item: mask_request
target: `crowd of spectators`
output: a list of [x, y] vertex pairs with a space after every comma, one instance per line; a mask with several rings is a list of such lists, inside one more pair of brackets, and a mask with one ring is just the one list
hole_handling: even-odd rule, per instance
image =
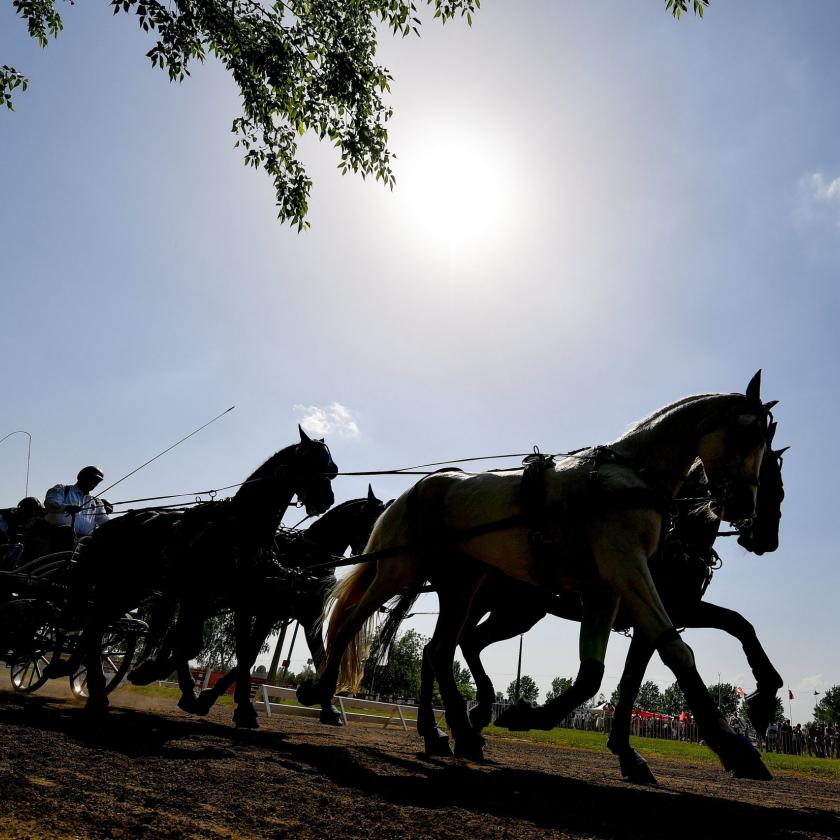
[[792, 726], [789, 720], [784, 720], [781, 724], [771, 723], [759, 745], [766, 751], [797, 755], [804, 755], [820, 758], [840, 758], [840, 727], [835, 723], [828, 724], [814, 721], [809, 723]]

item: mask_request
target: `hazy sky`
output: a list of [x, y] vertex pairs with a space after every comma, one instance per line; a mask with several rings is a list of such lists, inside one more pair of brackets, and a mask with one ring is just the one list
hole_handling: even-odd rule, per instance
[[[239, 109], [235, 88], [213, 60], [178, 87], [148, 65], [144, 37], [130, 16], [112, 16], [105, 1], [64, 6], [65, 32], [44, 51], [28, 39], [10, 4], [0, 6], [0, 59], [30, 75], [31, 87], [0, 120], [0, 343], [3, 365], [0, 435], [22, 427], [33, 434], [30, 490], [38, 495], [93, 462], [113, 481], [233, 403], [237, 410], [108, 494], [115, 500], [223, 486], [242, 479], [271, 452], [295, 440], [297, 420], [325, 433], [340, 469], [363, 470], [492, 453], [566, 450], [617, 438], [639, 416], [688, 393], [743, 390], [756, 368], [764, 368], [764, 398], [779, 398], [777, 443], [787, 445], [781, 549], [760, 559], [721, 539], [724, 562], [706, 597], [749, 616], [794, 695], [793, 719], [809, 719], [815, 692], [840, 682], [836, 501], [840, 236], [839, 6], [814, 2], [714, 2], [703, 20], [673, 21], [658, 0], [629, 4], [485, 0], [473, 26], [427, 22], [421, 39], [382, 39], [380, 57], [394, 74], [391, 146], [396, 155], [397, 189], [338, 175], [333, 149], [307, 141], [303, 151], [314, 180], [310, 232], [299, 235], [276, 222], [270, 179], [244, 167], [229, 128]], [[546, 690], [552, 678], [577, 671], [577, 626], [551, 619], [526, 636], [523, 668]], [[713, 631], [687, 631], [704, 679], [755, 687], [738, 643]], [[0, 445], [0, 505], [14, 504], [24, 494], [26, 439], [19, 434]], [[501, 691], [514, 677], [517, 642], [489, 649], [484, 660]], [[627, 640], [612, 637], [604, 687], [609, 694], [620, 676]], [[362, 495], [365, 479], [338, 478], [337, 500]], [[390, 498], [409, 486], [407, 478], [373, 481], [379, 497]], [[674, 679], [657, 657], [649, 674], [663, 688]], [[430, 634], [434, 617], [418, 617], [414, 626]], [[308, 655], [300, 645], [292, 662], [297, 670]], [[434, 595], [417, 609], [434, 611]]]

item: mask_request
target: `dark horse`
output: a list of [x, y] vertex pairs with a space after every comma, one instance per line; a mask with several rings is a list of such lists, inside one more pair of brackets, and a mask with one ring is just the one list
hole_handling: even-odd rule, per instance
[[[196, 697], [191, 689], [182, 695], [179, 706], [190, 713], [204, 715], [235, 681], [247, 680], [250, 699], [250, 672], [267, 636], [285, 620], [297, 620], [302, 627], [316, 668], [322, 666], [325, 656], [322, 635], [322, 613], [326, 596], [335, 581], [335, 566], [329, 563], [349, 547], [354, 554], [362, 551], [376, 520], [386, 506], [373, 492], [369, 485], [367, 497], [347, 501], [329, 510], [305, 531], [280, 530], [275, 541], [275, 557], [264, 566], [259, 577], [250, 578], [254, 588], [241, 591], [240, 604], [227, 599], [217, 603], [217, 609], [233, 609], [237, 636], [237, 665], [211, 687], [204, 690]], [[256, 713], [249, 698], [250, 709], [242, 709], [237, 698], [237, 708], [234, 718], [238, 727], [257, 728]], [[244, 630], [249, 634], [240, 646], [239, 633]], [[248, 655], [248, 661], [239, 661], [240, 650]]]
[[[718, 560], [713, 546], [722, 522], [709, 514], [708, 506], [697, 501], [707, 499], [706, 478], [701, 466], [695, 465], [675, 502], [672, 526], [649, 563], [651, 574], [667, 610], [677, 626], [721, 629], [740, 640], [758, 687], [746, 700], [748, 713], [757, 731], [764, 733], [773, 714], [776, 694], [783, 681], [763, 649], [751, 624], [738, 613], [702, 600]], [[470, 712], [470, 724], [478, 731], [491, 722], [495, 690], [479, 655], [489, 645], [526, 632], [547, 614], [580, 622], [581, 602], [572, 592], [554, 595], [498, 573], [490, 573], [477, 593], [458, 643], [477, 685], [477, 704]], [[632, 709], [654, 648], [636, 632], [627, 655], [608, 746], [618, 756], [622, 775], [636, 783], [655, 783], [655, 778], [643, 758], [631, 748], [629, 740]], [[782, 450], [775, 452], [770, 448], [777, 425], [773, 422], [768, 429], [768, 448], [761, 465], [755, 515], [749, 524], [739, 528], [739, 544], [758, 555], [776, 550], [781, 510], [784, 494], [781, 471]], [[448, 736], [436, 726], [432, 708], [433, 672], [428, 649], [424, 651], [417, 727], [429, 755], [451, 755]], [[382, 629], [381, 636], [390, 639], [397, 635], [395, 626], [410, 609], [419, 591], [404, 592]], [[557, 708], [547, 703], [540, 729], [557, 725], [574, 699], [574, 693]], [[613, 628], [622, 632], [630, 628], [629, 617], [620, 609]], [[517, 729], [516, 712], [501, 720], [497, 723]]]
[[[165, 679], [177, 666], [198, 654], [203, 643], [203, 624], [217, 600], [251, 590], [273, 551], [274, 539], [282, 517], [295, 495], [310, 515], [326, 512], [334, 500], [331, 483], [338, 470], [324, 441], [311, 439], [300, 429], [300, 442], [278, 451], [250, 475], [231, 499], [210, 503], [181, 513], [139, 511], [101, 525], [90, 539], [79, 561], [79, 579], [88, 601], [80, 651], [86, 660], [89, 696], [87, 704], [92, 711], [102, 710], [108, 705], [98, 643], [108, 622], [157, 594], [178, 602], [179, 614], [165, 646], [171, 654], [143, 664], [148, 677]], [[237, 686], [237, 703], [250, 702], [247, 680]], [[68, 670], [76, 666], [71, 660], [66, 666]], [[186, 688], [180, 667], [182, 690]], [[247, 659], [243, 641], [243, 660]]]
[[[431, 657], [455, 743], [455, 755], [482, 760], [482, 736], [473, 729], [453, 675], [454, 652], [476, 594], [491, 568], [550, 591], [572, 590], [581, 596], [580, 665], [573, 708], [598, 693], [602, 681], [606, 649], [619, 606], [625, 607], [637, 632], [644, 636], [675, 675], [706, 743], [718, 754], [725, 768], [742, 777], [765, 779], [771, 777], [754, 747], [727, 724], [699, 675], [691, 649], [684, 642], [665, 609], [647, 563], [658, 549], [667, 513], [695, 460], [701, 459], [721, 519], [735, 524], [754, 517], [759, 473], [766, 446], [769, 407], [760, 400], [760, 371], [742, 394], [704, 394], [677, 400], [652, 413], [615, 441], [562, 459], [541, 474], [541, 486], [546, 514], [538, 554], [529, 517], [521, 502], [522, 470], [499, 473], [451, 473], [432, 475], [397, 499], [378, 519], [365, 551], [376, 557], [355, 567], [333, 590], [326, 663], [316, 682], [300, 685], [297, 698], [306, 705], [321, 704], [323, 719], [339, 682], [351, 687], [359, 683], [363, 651], [368, 647], [374, 616], [379, 607], [410, 587], [432, 578], [439, 596], [440, 614], [431, 645]], [[430, 527], [417, 539], [417, 516], [423, 516]], [[538, 709], [530, 716], [538, 726], [540, 715]]]

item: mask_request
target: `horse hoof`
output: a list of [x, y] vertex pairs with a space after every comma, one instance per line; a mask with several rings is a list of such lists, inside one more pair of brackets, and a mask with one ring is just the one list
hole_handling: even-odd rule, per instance
[[318, 704], [320, 700], [320, 693], [315, 682], [311, 680], [302, 681], [296, 690], [296, 696], [299, 702], [305, 706], [312, 706]]
[[106, 696], [99, 698], [90, 695], [85, 705], [85, 711], [86, 715], [93, 719], [101, 719], [108, 713], [109, 702]]
[[340, 711], [334, 706], [330, 706], [322, 708], [319, 717], [320, 722], [327, 725], [336, 726], [344, 726], [344, 721]]
[[424, 736], [424, 751], [426, 756], [431, 757], [448, 757], [454, 755], [450, 746], [448, 734], [437, 728], [434, 734]]
[[157, 680], [165, 678], [168, 674], [160, 678], [156, 664], [153, 660], [149, 660], [141, 664], [127, 675], [127, 681], [133, 685], [142, 686], [148, 685]]
[[210, 709], [214, 704], [217, 698], [216, 693], [211, 689], [204, 689], [199, 694], [197, 698], [193, 701], [191, 709], [187, 710], [196, 715], [203, 716], [207, 715]]
[[777, 692], [763, 692], [759, 689], [746, 697], [745, 702], [748, 717], [757, 733], [765, 733], [775, 714], [776, 708], [776, 700]]
[[735, 735], [723, 741], [719, 751], [719, 755], [726, 770], [730, 771], [735, 777], [765, 781], [770, 781], [773, 777], [762, 760], [759, 753], [743, 735]]
[[528, 720], [533, 707], [521, 699], [514, 705], [509, 707], [496, 718], [495, 725], [499, 727], [506, 728], [512, 731], [523, 731], [529, 729]]
[[189, 714], [196, 714], [196, 702], [195, 698], [188, 695], [182, 695], [177, 702], [178, 708]]
[[234, 725], [236, 729], [258, 729], [259, 725], [256, 712], [253, 708], [247, 709], [235, 708], [233, 716]]
[[637, 752], [631, 748], [628, 752], [622, 752], [619, 756], [620, 769], [623, 777], [629, 782], [636, 784], [647, 785], [657, 785], [658, 783], [647, 763]]
[[509, 708], [499, 716], [495, 722], [496, 726], [506, 728], [512, 731], [525, 731], [533, 729], [549, 729], [553, 728], [553, 723], [547, 719], [544, 707], [534, 706], [520, 699], [515, 705]]
[[478, 705], [473, 708], [469, 714], [469, 721], [472, 728], [476, 730], [480, 730], [491, 724], [492, 716], [492, 706], [488, 709]]
[[485, 739], [480, 736], [470, 736], [472, 737], [457, 739], [456, 737], [454, 754], [456, 758], [464, 759], [478, 763], [484, 763], [483, 747], [485, 743]]

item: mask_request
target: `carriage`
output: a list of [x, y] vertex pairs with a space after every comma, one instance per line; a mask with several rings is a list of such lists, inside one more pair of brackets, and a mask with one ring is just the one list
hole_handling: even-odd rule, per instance
[[[0, 570], [0, 660], [9, 665], [11, 682], [14, 690], [25, 693], [35, 692], [51, 678], [48, 669], [51, 664], [74, 654], [81, 635], [82, 619], [87, 602], [85, 587], [72, 575], [77, 562], [74, 551], [63, 551], [45, 555], [28, 561], [11, 570]], [[147, 629], [146, 622], [130, 614], [125, 614], [107, 625], [100, 641], [100, 655], [107, 682], [106, 691], [110, 693], [119, 685], [131, 667], [140, 642]], [[71, 692], [78, 697], [87, 697], [87, 668], [82, 667], [68, 675]]]

